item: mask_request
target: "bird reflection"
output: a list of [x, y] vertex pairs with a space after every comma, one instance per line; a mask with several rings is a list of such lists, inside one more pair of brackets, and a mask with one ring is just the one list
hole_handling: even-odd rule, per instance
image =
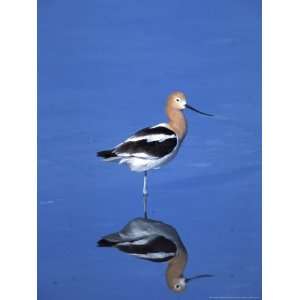
[[205, 274], [199, 275], [188, 278], [184, 277], [184, 272], [188, 259], [188, 253], [175, 228], [160, 221], [143, 218], [137, 218], [130, 221], [121, 231], [107, 235], [98, 241], [98, 247], [114, 247], [124, 252], [139, 258], [155, 262], [167, 262], [166, 277], [167, 284], [170, 289], [176, 292], [180, 292], [184, 290], [188, 282], [197, 278], [211, 277], [213, 275]]

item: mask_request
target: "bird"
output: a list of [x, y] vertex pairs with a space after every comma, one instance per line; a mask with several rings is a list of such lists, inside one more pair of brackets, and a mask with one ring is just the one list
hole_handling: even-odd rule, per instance
[[144, 202], [144, 215], [147, 216], [148, 175], [148, 171], [152, 169], [157, 169], [171, 160], [175, 157], [187, 133], [187, 121], [183, 112], [186, 108], [203, 115], [211, 117], [213, 115], [198, 110], [187, 104], [186, 95], [180, 91], [174, 91], [167, 97], [166, 108], [166, 114], [168, 118], [168, 122], [159, 124], [141, 129], [119, 144], [111, 149], [97, 152], [97, 156], [102, 158], [106, 161], [113, 161], [125, 164], [129, 167], [131, 171], [140, 172], [144, 172], [143, 190]]
[[97, 247], [113, 247], [118, 249], [121, 251], [138, 258], [155, 262], [167, 262], [167, 267], [165, 275], [168, 287], [175, 292], [180, 292], [184, 291], [188, 282], [198, 278], [212, 277], [214, 275], [208, 274], [203, 274], [187, 278], [183, 275], [188, 259], [188, 253], [179, 235], [174, 227], [161, 221], [145, 218], [136, 218], [128, 222], [128, 223], [123, 229], [118, 232], [107, 235], [101, 238], [97, 243]]

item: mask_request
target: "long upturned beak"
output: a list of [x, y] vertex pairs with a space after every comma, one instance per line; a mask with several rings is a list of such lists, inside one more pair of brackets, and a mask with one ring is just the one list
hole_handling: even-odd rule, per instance
[[188, 282], [195, 279], [206, 278], [213, 277], [213, 275], [209, 274], [202, 274], [200, 275], [199, 275], [188, 278], [185, 279], [185, 282]]
[[186, 103], [185, 107], [198, 113], [206, 116], [210, 116], [210, 117], [214, 115], [203, 112], [200, 111], [187, 104]]

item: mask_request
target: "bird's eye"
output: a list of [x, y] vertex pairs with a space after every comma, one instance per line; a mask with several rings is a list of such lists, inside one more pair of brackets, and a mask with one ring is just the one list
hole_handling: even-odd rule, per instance
[[177, 283], [175, 286], [176, 289], [179, 289], [180, 287], [179, 283], [178, 285]]
[[175, 100], [178, 102], [181, 100], [178, 98]]

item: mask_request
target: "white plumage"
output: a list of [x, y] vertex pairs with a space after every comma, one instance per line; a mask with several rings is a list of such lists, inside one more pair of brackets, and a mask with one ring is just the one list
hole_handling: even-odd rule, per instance
[[[140, 172], [144, 172], [153, 169], [157, 169], [172, 159], [176, 154], [178, 146], [179, 140], [175, 132], [165, 122], [154, 126], [142, 129], [112, 149], [104, 159], [111, 161], [117, 161], [121, 164], [127, 164], [131, 171]], [[97, 155], [104, 156], [103, 152], [101, 152]]]

